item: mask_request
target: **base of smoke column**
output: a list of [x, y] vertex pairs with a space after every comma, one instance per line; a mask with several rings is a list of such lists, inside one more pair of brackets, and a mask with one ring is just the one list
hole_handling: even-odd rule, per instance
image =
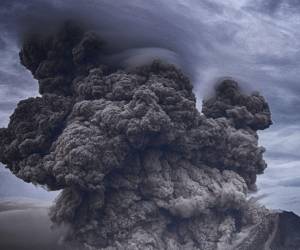
[[[62, 238], [64, 234], [64, 229], [52, 228], [51, 223], [48, 217], [48, 210], [50, 204], [40, 201], [27, 200], [23, 199], [22, 201], [0, 201], [0, 249], [15, 250], [54, 250], [74, 250], [78, 249], [82, 250], [86, 248], [62, 243]], [[231, 246], [226, 246], [225, 249], [250, 250], [300, 250], [300, 217], [291, 212], [282, 212], [270, 213], [265, 219], [264, 223], [268, 224], [269, 232], [264, 235], [259, 231], [262, 226], [256, 225], [251, 227], [240, 234], [236, 242]]]

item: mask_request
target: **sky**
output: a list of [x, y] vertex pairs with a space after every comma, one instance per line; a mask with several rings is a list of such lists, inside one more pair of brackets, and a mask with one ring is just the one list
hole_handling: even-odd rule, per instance
[[[22, 37], [27, 31], [50, 31], [64, 19], [73, 19], [83, 23], [100, 34], [107, 43], [106, 48], [110, 58], [121, 59], [124, 64], [134, 64], [155, 57], [163, 57], [181, 67], [191, 78], [197, 98], [197, 106], [201, 109], [201, 100], [210, 94], [217, 79], [221, 77], [234, 77], [246, 90], [259, 90], [266, 98], [270, 105], [274, 124], [268, 130], [260, 132], [260, 144], [267, 149], [265, 156], [269, 168], [258, 179], [258, 196], [262, 197], [261, 202], [271, 208], [278, 209], [291, 210], [300, 215], [300, 123], [300, 83], [299, 79], [300, 57], [300, 2], [295, 0], [154, 0], [150, 1], [140, 0], [15, 0], [0, 0], [0, 126], [6, 126], [17, 102], [25, 98], [38, 95], [38, 85], [29, 72], [19, 64], [18, 54]], [[57, 195], [21, 182], [2, 169], [2, 176], [8, 184], [0, 186], [0, 196], [21, 196], [52, 199]]]

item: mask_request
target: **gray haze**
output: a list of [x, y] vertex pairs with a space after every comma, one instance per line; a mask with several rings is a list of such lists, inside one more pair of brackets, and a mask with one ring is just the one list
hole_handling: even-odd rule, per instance
[[[200, 108], [202, 98], [209, 94], [213, 84], [219, 77], [230, 76], [236, 79], [247, 89], [259, 90], [270, 103], [274, 124], [270, 129], [261, 133], [260, 144], [267, 148], [266, 159], [269, 165], [264, 175], [259, 178], [258, 183], [259, 190], [258, 195], [264, 195], [262, 202], [273, 208], [292, 210], [300, 215], [300, 158], [299, 154], [300, 144], [300, 87], [298, 71], [300, 64], [300, 33], [298, 28], [300, 23], [299, 2], [291, 0], [266, 1], [234, 0], [223, 1], [211, 0], [155, 0], [151, 1], [135, 0], [128, 1], [116, 0], [85, 0], [78, 1], [64, 0], [30, 0], [26, 1], [16, 0], [2, 0], [0, 6], [0, 124], [5, 127], [18, 101], [27, 97], [37, 95], [37, 84], [30, 74], [19, 64], [18, 51], [23, 32], [33, 29], [51, 30], [62, 20], [70, 18], [81, 20], [88, 26], [99, 32], [107, 42], [107, 51], [109, 59], [120, 58], [124, 64], [133, 64], [149, 60], [149, 51], [155, 51], [158, 58], [162, 53], [165, 58], [181, 66], [191, 76]], [[24, 196], [38, 198], [48, 196], [47, 192], [30, 186], [29, 191], [13, 177], [6, 177], [11, 178], [5, 188], [0, 186], [0, 195], [8, 195], [11, 190], [17, 190], [9, 196]]]

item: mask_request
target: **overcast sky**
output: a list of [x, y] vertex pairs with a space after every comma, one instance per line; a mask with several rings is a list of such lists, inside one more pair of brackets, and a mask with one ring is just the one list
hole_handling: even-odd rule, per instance
[[[144, 52], [149, 54], [149, 48], [158, 48], [172, 51], [172, 60], [176, 61], [192, 79], [200, 109], [203, 96], [208, 95], [217, 77], [230, 76], [238, 80], [246, 89], [259, 90], [268, 100], [273, 116], [274, 125], [269, 129], [260, 133], [260, 144], [266, 147], [267, 151], [265, 157], [269, 165], [265, 174], [258, 179], [259, 194], [267, 194], [263, 202], [274, 208], [292, 210], [300, 214], [300, 83], [299, 79], [300, 57], [300, 2], [295, 0], [163, 0], [83, 0], [79, 1], [71, 0], [0, 0], [0, 125], [5, 126], [18, 101], [27, 97], [37, 95], [37, 83], [28, 72], [19, 63], [18, 53], [20, 41], [24, 32], [33, 29], [49, 30], [64, 19], [72, 18], [84, 23], [100, 33], [107, 42], [107, 53], [124, 53], [129, 57], [135, 58], [136, 54]], [[158, 57], [164, 50], [155, 50]]]

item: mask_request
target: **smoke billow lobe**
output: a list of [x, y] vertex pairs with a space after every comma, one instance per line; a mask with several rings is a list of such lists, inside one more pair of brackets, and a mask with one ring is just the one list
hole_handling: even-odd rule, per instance
[[262, 157], [264, 149], [258, 146], [257, 130], [267, 128], [271, 123], [270, 112], [265, 99], [256, 92], [250, 95], [242, 94], [236, 82], [228, 80], [218, 85], [214, 96], [203, 103], [203, 115], [196, 108], [196, 102], [189, 79], [176, 67], [157, 61], [131, 70], [117, 69], [101, 64], [103, 43], [95, 33], [85, 31], [68, 22], [55, 34], [48, 36], [31, 35], [27, 38], [20, 53], [21, 63], [30, 70], [39, 83], [40, 97], [30, 98], [19, 103], [7, 128], [0, 129], [0, 160], [17, 176], [25, 181], [45, 186], [51, 190], [63, 190], [50, 214], [53, 223], [70, 225], [69, 237], [87, 245], [103, 249], [216, 249], [233, 243], [236, 235], [249, 225], [258, 225], [257, 238], [260, 232], [271, 227], [266, 210], [257, 207], [246, 199], [247, 190], [255, 184], [256, 175], [262, 173], [266, 165]]

